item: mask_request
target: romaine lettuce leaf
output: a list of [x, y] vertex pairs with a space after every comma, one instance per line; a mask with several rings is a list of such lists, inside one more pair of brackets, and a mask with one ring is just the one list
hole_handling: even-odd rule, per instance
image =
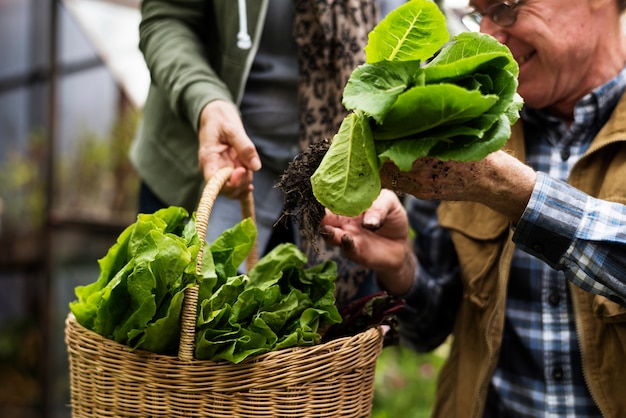
[[437, 7], [431, 7], [434, 3], [423, 5], [413, 2], [405, 3], [391, 12], [380, 22], [375, 27], [368, 35], [368, 42], [365, 48], [366, 58], [366, 63], [373, 63], [381, 61], [413, 61], [418, 60], [422, 61], [431, 58], [450, 37], [445, 24], [441, 24], [442, 15]]
[[[379, 169], [375, 147], [368, 119], [357, 112], [348, 115], [343, 121], [338, 132], [333, 139], [332, 145], [318, 168], [311, 178], [314, 195], [324, 206], [340, 214], [345, 206], [350, 206], [353, 211], [362, 211], [372, 203], [371, 195], [378, 195], [381, 188]], [[355, 184], [354, 179], [359, 179]], [[341, 204], [337, 207], [335, 203]]]
[[374, 139], [379, 140], [389, 140], [401, 138], [423, 132], [438, 126], [454, 123], [466, 123], [480, 116], [496, 104], [499, 98], [497, 95], [490, 94], [486, 95], [477, 90], [468, 90], [453, 84], [442, 83], [430, 85], [414, 87], [401, 94], [383, 122], [375, 128]]
[[344, 89], [343, 104], [347, 110], [359, 109], [380, 124], [397, 99], [405, 90], [414, 84], [420, 70], [420, 61], [380, 61], [372, 64], [367, 63], [355, 69], [353, 75], [349, 80]]

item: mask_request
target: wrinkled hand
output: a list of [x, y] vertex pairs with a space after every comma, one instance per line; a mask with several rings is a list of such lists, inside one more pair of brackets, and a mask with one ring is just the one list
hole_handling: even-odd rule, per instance
[[392, 295], [400, 295], [409, 290], [413, 280], [416, 263], [409, 239], [409, 226], [406, 212], [396, 194], [383, 188], [380, 195], [368, 210], [356, 217], [347, 217], [334, 214], [327, 210], [326, 215], [322, 221], [322, 235], [328, 244], [341, 247], [344, 255], [351, 260], [375, 271], [381, 285]]
[[230, 166], [234, 169], [229, 180], [220, 192], [230, 198], [239, 199], [252, 190], [252, 180], [253, 172], [261, 169], [261, 163], [255, 146], [246, 133], [238, 109], [232, 104], [222, 100], [215, 100], [206, 105], [202, 111], [200, 119], [199, 136], [199, 149], [198, 153], [199, 165], [207, 182], [220, 168]]
[[427, 157], [416, 160], [409, 172], [402, 172], [393, 163], [387, 162], [381, 168], [380, 172], [382, 185], [395, 191], [410, 194], [424, 200], [470, 201], [481, 203], [506, 216], [513, 222], [518, 222], [530, 198], [536, 179], [535, 171], [505, 151], [497, 151], [479, 161], [463, 162], [449, 161], [443, 162], [435, 158]]

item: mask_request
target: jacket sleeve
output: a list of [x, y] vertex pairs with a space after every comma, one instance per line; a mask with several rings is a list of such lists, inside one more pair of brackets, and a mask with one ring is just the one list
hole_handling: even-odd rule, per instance
[[418, 259], [418, 266], [412, 289], [405, 297], [406, 305], [399, 315], [400, 323], [399, 332], [402, 343], [422, 352], [433, 350], [446, 340], [451, 333], [462, 295], [462, 285], [459, 275], [458, 261], [448, 230], [438, 225], [436, 212], [438, 203], [433, 201], [422, 201], [411, 197], [408, 203], [410, 224], [415, 234], [414, 249]]
[[206, 44], [218, 44], [210, 40], [211, 23], [210, 2], [205, 0], [143, 0], [141, 4], [141, 22], [139, 28], [139, 47], [143, 54], [151, 76], [151, 82], [165, 93], [172, 111], [182, 119], [187, 120], [197, 132], [200, 112], [207, 103], [216, 99], [233, 100], [228, 89], [209, 62]]
[[626, 205], [594, 198], [561, 181], [553, 179], [544, 173], [539, 172], [535, 188], [528, 205], [516, 228], [513, 240], [519, 248], [543, 260], [555, 269], [562, 270], [570, 281], [586, 291], [604, 296], [614, 302], [626, 307], [626, 280], [624, 273], [626, 266]]

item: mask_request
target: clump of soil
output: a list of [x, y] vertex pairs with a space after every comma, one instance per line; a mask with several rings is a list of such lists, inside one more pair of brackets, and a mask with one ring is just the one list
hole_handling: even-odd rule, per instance
[[315, 245], [319, 236], [319, 228], [326, 209], [318, 202], [313, 193], [310, 178], [319, 166], [331, 143], [330, 139], [323, 139], [310, 145], [308, 149], [299, 155], [290, 164], [274, 187], [281, 188], [285, 198], [283, 212], [278, 222], [286, 222], [289, 216], [299, 224], [299, 229], [304, 239], [308, 240], [313, 245], [314, 251], [318, 251]]

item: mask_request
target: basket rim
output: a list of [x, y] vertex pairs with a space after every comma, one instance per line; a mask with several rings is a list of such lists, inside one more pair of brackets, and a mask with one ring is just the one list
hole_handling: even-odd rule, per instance
[[382, 342], [384, 335], [384, 328], [381, 326], [373, 326], [354, 335], [341, 337], [328, 341], [308, 346], [296, 346], [272, 351], [248, 357], [239, 363], [234, 363], [227, 361], [217, 361], [193, 358], [189, 359], [182, 359], [178, 356], [156, 353], [141, 349], [131, 350], [128, 346], [106, 337], [86, 328], [77, 321], [75, 315], [70, 311], [65, 319], [66, 346], [69, 345], [70, 331], [72, 327], [92, 339], [97, 343], [107, 344], [115, 349], [122, 350], [129, 354], [135, 354], [139, 356], [157, 360], [180, 362], [182, 364], [188, 364], [190, 363], [212, 365], [218, 367], [222, 365], [227, 366], [239, 366], [244, 367], [248, 365], [266, 360], [276, 361], [283, 357], [285, 357], [305, 351], [309, 354], [316, 351], [324, 351], [335, 352], [339, 350], [343, 347], [348, 347], [361, 340], [365, 341], [372, 340], [382, 348]]

